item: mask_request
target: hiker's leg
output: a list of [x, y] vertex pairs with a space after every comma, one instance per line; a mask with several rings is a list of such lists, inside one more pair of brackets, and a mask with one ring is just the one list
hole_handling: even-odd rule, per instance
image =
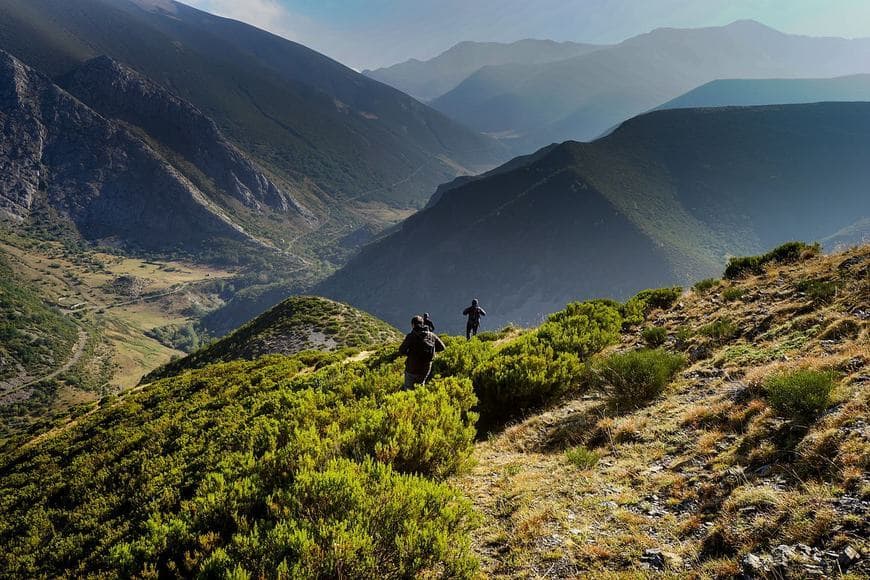
[[472, 329], [474, 337], [475, 336], [477, 336], [478, 331], [479, 327], [479, 323], [477, 323], [473, 325], [473, 329]]
[[466, 327], [466, 340], [470, 340], [473, 327], [473, 323], [469, 322]]
[[409, 390], [414, 388], [414, 380], [416, 376], [410, 373], [405, 372], [403, 388]]

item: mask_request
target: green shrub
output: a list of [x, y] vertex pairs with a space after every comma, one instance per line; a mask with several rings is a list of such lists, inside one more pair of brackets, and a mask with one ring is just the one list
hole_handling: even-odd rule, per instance
[[805, 420], [812, 420], [826, 410], [831, 405], [831, 393], [836, 385], [834, 373], [808, 369], [799, 369], [779, 373], [769, 376], [764, 382], [764, 387], [771, 406], [782, 415], [792, 419]]
[[760, 256], [732, 257], [728, 263], [724, 275], [725, 279], [734, 279], [742, 277], [748, 274], [759, 274], [763, 272], [763, 267], [769, 263], [792, 263], [809, 256], [817, 255], [820, 251], [819, 244], [808, 245], [802, 242], [787, 242]]
[[623, 320], [623, 328], [626, 329], [637, 326], [643, 323], [645, 319], [645, 304], [640, 300], [636, 298], [632, 298], [623, 305], [620, 310]]
[[652, 400], [660, 394], [686, 362], [682, 355], [668, 353], [660, 349], [645, 349], [619, 354], [614, 354], [596, 363], [593, 367], [594, 382], [609, 395], [612, 404], [621, 412], [639, 407]]
[[708, 278], [700, 281], [695, 284], [693, 288], [696, 292], [701, 293], [705, 292], [710, 289], [716, 286], [720, 283], [720, 280], [715, 278]]
[[567, 450], [565, 454], [568, 461], [580, 469], [585, 470], [591, 469], [593, 467], [598, 463], [600, 456], [597, 452], [588, 449], [584, 446], [579, 446], [574, 448]]
[[663, 327], [650, 327], [643, 330], [641, 334], [643, 339], [647, 345], [652, 348], [656, 348], [662, 346], [666, 342], [667, 336], [667, 330]]
[[582, 373], [582, 366], [576, 355], [557, 351], [532, 335], [498, 356], [488, 360], [474, 371], [473, 381], [480, 404], [481, 419], [487, 424], [516, 415], [524, 410], [537, 408], [566, 392], [577, 385]]
[[700, 328], [699, 332], [709, 337], [715, 341], [721, 343], [736, 337], [739, 331], [736, 325], [729, 318], [721, 318]]
[[645, 305], [644, 310], [646, 314], [655, 309], [668, 309], [678, 300], [683, 291], [682, 287], [668, 287], [656, 289], [650, 289], [639, 292], [634, 298], [640, 301]]
[[475, 340], [468, 341], [463, 337], [442, 336], [446, 349], [437, 355], [433, 364], [433, 375], [471, 378], [475, 369], [495, 354], [495, 350], [490, 342]]
[[795, 285], [797, 291], [804, 294], [816, 304], [827, 304], [833, 301], [837, 291], [837, 285], [835, 282], [818, 279], [806, 279], [798, 281]]
[[745, 293], [745, 289], [738, 287], [729, 287], [723, 290], [722, 295], [723, 299], [727, 302], [735, 301], [741, 298]]
[[599, 303], [587, 302], [579, 303], [575, 302], [570, 304], [563, 310], [548, 317], [548, 321], [540, 327], [535, 334], [540, 340], [560, 353], [572, 353], [584, 360], [592, 354], [597, 352], [618, 339], [622, 321], [619, 311], [611, 306]]

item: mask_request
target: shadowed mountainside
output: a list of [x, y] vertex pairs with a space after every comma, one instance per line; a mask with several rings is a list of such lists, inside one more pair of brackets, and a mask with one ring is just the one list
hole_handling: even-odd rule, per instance
[[827, 103], [764, 107], [671, 110], [647, 114], [628, 121], [608, 137], [589, 144], [566, 142], [507, 171], [494, 171], [487, 177], [463, 181], [441, 194], [437, 202], [405, 221], [399, 230], [369, 246], [319, 288], [318, 292], [348, 302], [398, 325], [408, 312], [427, 310], [446, 327], [457, 332], [463, 324], [459, 313], [472, 297], [479, 297], [490, 315], [484, 322], [489, 327], [509, 322], [532, 323], [564, 301], [610, 295], [622, 299], [643, 288], [683, 282], [716, 273], [729, 255], [748, 253], [794, 238], [822, 239], [870, 214], [866, 185], [870, 180], [864, 153], [870, 148], [870, 103]]

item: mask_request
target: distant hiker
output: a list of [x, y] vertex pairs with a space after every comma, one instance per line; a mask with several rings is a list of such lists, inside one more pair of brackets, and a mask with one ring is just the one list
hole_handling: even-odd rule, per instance
[[468, 317], [466, 328], [466, 337], [469, 341], [472, 335], [476, 336], [479, 328], [481, 316], [486, 316], [486, 312], [479, 306], [478, 300], [476, 298], [472, 300], [471, 306], [467, 308], [463, 311], [463, 315]]
[[431, 319], [429, 313], [424, 313], [423, 316], [423, 324], [428, 328], [430, 332], [434, 332], [435, 328], [435, 324], [434, 323]]
[[433, 360], [436, 352], [442, 352], [445, 348], [443, 342], [425, 325], [422, 317], [414, 316], [411, 321], [412, 331], [407, 334], [399, 349], [399, 354], [406, 356], [404, 389], [411, 389], [417, 384], [424, 384], [430, 374]]

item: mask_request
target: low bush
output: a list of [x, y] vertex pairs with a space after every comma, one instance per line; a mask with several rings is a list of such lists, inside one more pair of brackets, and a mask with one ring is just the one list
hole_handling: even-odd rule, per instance
[[524, 410], [537, 408], [577, 386], [582, 375], [582, 366], [576, 355], [564, 352], [558, 352], [537, 337], [530, 337], [505, 352], [485, 362], [474, 371], [473, 380], [476, 393], [479, 399], [482, 422], [488, 424], [516, 415]]
[[714, 278], [708, 278], [698, 282], [694, 284], [693, 288], [696, 292], [701, 293], [705, 292], [711, 289], [719, 284], [721, 280]]
[[831, 405], [831, 394], [836, 384], [834, 373], [810, 369], [798, 369], [774, 374], [768, 377], [764, 382], [764, 386], [768, 401], [777, 412], [786, 417], [797, 420], [812, 420], [826, 410]]
[[446, 377], [450, 376], [470, 378], [477, 367], [495, 355], [495, 350], [490, 342], [477, 340], [468, 341], [463, 337], [441, 336], [446, 348], [443, 352], [437, 354], [433, 364], [433, 374]]
[[739, 278], [749, 274], [761, 274], [765, 265], [771, 263], [790, 263], [816, 255], [820, 252], [819, 244], [809, 245], [803, 242], [787, 242], [762, 255], [758, 256], [732, 257], [729, 261], [723, 277], [731, 280]]
[[739, 331], [736, 325], [729, 318], [721, 318], [713, 322], [703, 326], [699, 330], [699, 332], [709, 337], [715, 341], [721, 343], [736, 337]]
[[634, 298], [644, 304], [644, 310], [646, 314], [655, 309], [668, 309], [678, 300], [683, 291], [682, 287], [677, 286], [675, 287], [669, 287], [654, 289], [649, 289], [639, 292]]
[[660, 349], [644, 349], [609, 356], [593, 365], [593, 382], [608, 394], [612, 405], [620, 411], [625, 411], [642, 406], [662, 393], [665, 388], [687, 361], [682, 355], [669, 353]]
[[817, 279], [807, 279], [798, 281], [795, 285], [796, 290], [801, 293], [806, 295], [815, 304], [827, 304], [832, 302], [837, 292], [837, 286], [836, 282]]
[[584, 446], [580, 446], [570, 449], [565, 452], [567, 460], [572, 464], [582, 470], [592, 469], [598, 463], [600, 456], [597, 452], [590, 450]]
[[667, 332], [665, 328], [661, 327], [648, 327], [642, 331], [642, 337], [648, 347], [655, 348], [662, 346], [666, 342], [667, 336]]
[[589, 302], [569, 304], [564, 310], [550, 316], [547, 322], [536, 331], [535, 336], [559, 353], [573, 353], [582, 360], [617, 340], [622, 321], [619, 311], [608, 305]]
[[726, 302], [730, 302], [738, 300], [742, 298], [745, 293], [745, 289], [738, 287], [728, 287], [722, 291], [722, 297]]

